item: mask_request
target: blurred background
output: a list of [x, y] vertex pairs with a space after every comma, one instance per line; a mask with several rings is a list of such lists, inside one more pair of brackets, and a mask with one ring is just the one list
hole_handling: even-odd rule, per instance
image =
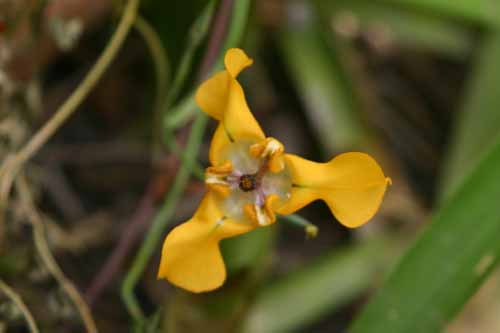
[[[142, 0], [136, 19], [113, 60], [69, 118], [22, 165], [0, 207], [0, 332], [33, 332], [30, 315], [41, 332], [93, 331], [88, 324], [94, 320], [100, 332], [451, 332], [500, 332], [500, 279], [495, 267], [500, 254], [498, 200], [500, 196], [500, 56], [500, 2], [489, 0], [358, 0], [344, 1], [268, 0], [174, 1]], [[161, 240], [172, 227], [190, 218], [205, 190], [197, 175], [208, 165], [207, 152], [215, 124], [212, 120], [192, 150], [183, 148], [192, 141], [192, 123], [199, 113], [192, 96], [201, 79], [220, 67], [220, 57], [228, 46], [241, 46], [255, 61], [240, 77], [250, 107], [266, 133], [284, 143], [288, 151], [322, 162], [343, 151], [362, 151], [372, 154], [392, 181], [380, 210], [370, 223], [354, 231], [337, 224], [325, 204], [316, 201], [299, 214], [320, 229], [316, 239], [307, 239], [304, 229], [286, 221], [222, 242], [229, 278], [221, 290], [197, 296], [175, 288], [166, 281], [156, 279], [161, 243], [152, 241], [151, 256], [137, 257], [153, 221], [165, 224], [154, 236]], [[81, 83], [123, 22], [123, 13], [133, 11], [125, 0], [4, 0], [0, 2], [0, 152], [2, 189], [10, 175], [6, 164], [55, 113]], [[142, 311], [138, 319], [120, 286], [133, 269], [138, 270], [133, 292]]]

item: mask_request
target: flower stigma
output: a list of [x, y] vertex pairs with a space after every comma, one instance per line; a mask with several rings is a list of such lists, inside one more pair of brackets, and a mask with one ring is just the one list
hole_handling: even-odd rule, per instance
[[242, 191], [246, 192], [254, 190], [257, 188], [257, 180], [256, 175], [242, 175], [240, 178], [239, 183], [239, 187]]

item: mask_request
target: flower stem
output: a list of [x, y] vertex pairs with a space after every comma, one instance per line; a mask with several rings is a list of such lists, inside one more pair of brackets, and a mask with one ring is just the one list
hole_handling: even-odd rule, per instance
[[318, 227], [301, 216], [296, 214], [293, 214], [289, 215], [283, 215], [279, 216], [279, 218], [290, 224], [304, 229], [306, 236], [306, 238], [311, 239], [316, 237], [319, 231]]
[[205, 114], [199, 113], [193, 124], [186, 147], [186, 158], [182, 162], [179, 171], [176, 176], [175, 181], [160, 210], [156, 215], [141, 247], [132, 265], [123, 282], [121, 292], [123, 300], [129, 312], [136, 322], [143, 322], [144, 315], [134, 295], [133, 290], [144, 270], [152, 254], [155, 250], [160, 241], [166, 226], [170, 221], [172, 216], [175, 212], [176, 207], [188, 182], [190, 175], [190, 170], [196, 158], [202, 140], [207, 118]]
[[167, 53], [163, 45], [159, 36], [152, 26], [143, 18], [139, 15], [134, 22], [134, 26], [141, 35], [150, 52], [154, 67], [156, 79], [156, 90], [153, 111], [153, 145], [153, 159], [161, 147], [161, 135], [162, 127], [161, 125], [162, 113], [166, 100], [165, 95], [165, 91], [167, 91], [169, 71]]
[[[251, 0], [240, 0], [234, 2], [232, 13], [232, 25], [225, 42], [223, 49], [227, 50], [229, 48], [236, 46], [242, 38], [247, 21], [250, 8]], [[182, 126], [188, 123], [195, 115], [197, 108], [194, 99], [194, 91], [192, 91], [185, 98], [180, 101], [174, 109], [173, 109], [165, 116], [164, 123], [165, 130], [168, 131]], [[223, 58], [219, 57], [211, 72], [219, 70], [223, 68]]]
[[25, 175], [20, 175], [16, 181], [17, 188], [21, 202], [29, 220], [32, 225], [34, 242], [41, 259], [47, 269], [59, 284], [61, 288], [71, 300], [78, 310], [84, 325], [88, 333], [97, 333], [97, 328], [93, 317], [89, 308], [76, 287], [65, 275], [59, 266], [51, 252], [45, 233], [45, 224], [42, 217], [36, 208], [35, 204], [26, 179]]
[[168, 64], [166, 51], [157, 33], [154, 29], [142, 16], [138, 15], [133, 25], [142, 36], [149, 49], [154, 65], [156, 80], [156, 84], [155, 109], [157, 110], [161, 109], [164, 104], [164, 94], [167, 89], [168, 76], [169, 76]]

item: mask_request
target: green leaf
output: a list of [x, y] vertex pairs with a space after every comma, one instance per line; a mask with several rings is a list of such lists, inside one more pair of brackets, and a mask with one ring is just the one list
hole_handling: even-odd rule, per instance
[[451, 147], [447, 157], [441, 183], [441, 199], [446, 199], [453, 193], [460, 184], [464, 176], [477, 165], [483, 155], [491, 149], [500, 133], [500, 95], [498, 91], [500, 84], [500, 33], [496, 33], [486, 37], [484, 41], [471, 78], [468, 83], [465, 96], [450, 145]]
[[345, 1], [330, 2], [320, 1], [316, 2], [324, 21], [340, 29], [348, 24], [355, 24], [352, 28], [366, 32], [370, 31], [379, 33], [382, 37], [387, 38], [399, 46], [414, 48], [420, 51], [425, 50], [434, 51], [458, 58], [463, 58], [470, 53], [474, 39], [472, 31], [458, 22], [444, 20], [439, 16], [398, 6], [393, 6], [377, 2], [353, 0]]
[[451, 18], [467, 20], [472, 23], [493, 27], [499, 27], [500, 21], [498, 18], [498, 13], [500, 13], [500, 2], [488, 0], [456, 0], [452, 1], [448, 0], [378, 0], [380, 1], [394, 5], [405, 6], [417, 10], [424, 10], [430, 13], [438, 15], [446, 15]]
[[423, 234], [406, 254], [378, 293], [367, 306], [354, 323], [350, 332], [355, 333], [400, 333], [427, 333], [440, 332], [478, 288], [496, 265], [500, 252], [500, 216], [498, 212], [498, 200], [500, 191], [500, 140], [493, 149], [470, 175], [448, 203], [436, 214]]
[[221, 242], [221, 248], [227, 271], [231, 274], [236, 273], [245, 268], [257, 265], [270, 251], [275, 238], [275, 228], [270, 227], [268, 228], [259, 228], [248, 233], [232, 238], [226, 239]]
[[[365, 134], [358, 115], [354, 110], [354, 98], [351, 88], [347, 83], [346, 78], [335, 58], [335, 53], [331, 51], [326, 42], [322, 37], [322, 33], [315, 21], [315, 17], [311, 16], [299, 26], [284, 28], [279, 35], [279, 44], [283, 58], [307, 110], [306, 116], [317, 134], [322, 146], [328, 154], [341, 150], [351, 149], [359, 144]], [[312, 8], [306, 7], [302, 10], [309, 12]]]
[[264, 287], [257, 295], [255, 304], [250, 310], [242, 331], [246, 333], [269, 332], [285, 332], [308, 324], [328, 313], [337, 307], [346, 304], [372, 284], [378, 273], [383, 272], [388, 265], [388, 259], [393, 257], [390, 253], [398, 253], [394, 249], [394, 242], [386, 239], [376, 239], [342, 249], [337, 249], [319, 260]]

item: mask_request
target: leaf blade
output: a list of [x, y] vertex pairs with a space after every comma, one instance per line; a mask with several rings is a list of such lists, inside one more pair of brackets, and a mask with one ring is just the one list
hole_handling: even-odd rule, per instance
[[500, 243], [497, 238], [500, 231], [500, 217], [495, 212], [500, 191], [500, 140], [488, 155], [469, 176], [460, 189], [448, 203], [433, 219], [431, 223], [414, 245], [405, 255], [379, 292], [366, 307], [354, 323], [350, 332], [354, 333], [401, 332], [407, 333], [426, 332], [440, 332], [448, 321], [453, 317], [489, 274], [498, 261], [500, 253]]

